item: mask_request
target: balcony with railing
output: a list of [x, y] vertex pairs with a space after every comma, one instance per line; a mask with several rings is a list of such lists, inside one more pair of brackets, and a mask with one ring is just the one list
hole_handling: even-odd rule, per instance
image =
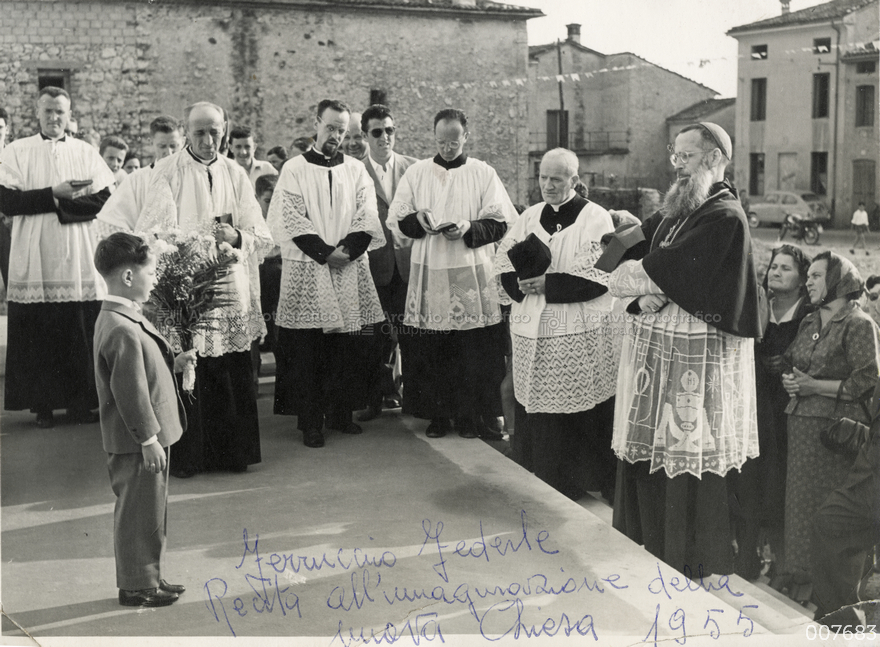
[[578, 131], [569, 133], [563, 132], [560, 143], [560, 136], [558, 132], [530, 132], [530, 151], [535, 154], [541, 154], [553, 148], [562, 147], [567, 148], [578, 154], [587, 155], [616, 154], [625, 154], [629, 152], [628, 142], [629, 138], [627, 131]]

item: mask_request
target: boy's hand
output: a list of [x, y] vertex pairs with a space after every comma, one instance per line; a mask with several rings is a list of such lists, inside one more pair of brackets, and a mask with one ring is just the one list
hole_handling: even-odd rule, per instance
[[142, 447], [142, 452], [144, 459], [144, 468], [149, 472], [160, 474], [166, 468], [166, 456], [163, 448], [159, 443], [155, 442]]
[[197, 361], [195, 348], [179, 354], [174, 358], [174, 373], [182, 373], [187, 366], [187, 365], [191, 365], [194, 370]]

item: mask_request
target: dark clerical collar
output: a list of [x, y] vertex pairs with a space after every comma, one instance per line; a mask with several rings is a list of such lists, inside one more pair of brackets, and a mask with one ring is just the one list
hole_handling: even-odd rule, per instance
[[545, 231], [552, 235], [564, 229], [573, 224], [588, 203], [588, 201], [575, 193], [571, 198], [562, 204], [558, 205], [558, 209], [554, 209], [552, 205], [546, 203], [541, 213], [540, 222]]
[[433, 158], [433, 162], [447, 170], [451, 170], [463, 166], [467, 160], [467, 154], [463, 153], [451, 161], [447, 161], [438, 154]]
[[40, 136], [41, 136], [43, 140], [50, 141], [65, 142], [66, 140], [66, 134], [61, 136], [58, 140], [54, 140], [43, 133], [41, 131]]
[[206, 161], [199, 157], [192, 151], [190, 146], [187, 146], [185, 150], [194, 160], [203, 165], [208, 166], [212, 165], [217, 161], [218, 157], [216, 157], [210, 161]]
[[737, 192], [727, 179], [714, 183], [710, 188], [709, 195], [712, 196], [725, 190], [729, 191], [735, 196], [737, 196]]
[[344, 164], [344, 155], [339, 151], [336, 152], [333, 157], [328, 159], [321, 153], [313, 149], [312, 149], [303, 154], [303, 156], [309, 163], [329, 168]]

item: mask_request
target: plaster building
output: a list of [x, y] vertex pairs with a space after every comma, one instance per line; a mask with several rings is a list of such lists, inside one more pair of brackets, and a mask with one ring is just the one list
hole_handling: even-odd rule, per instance
[[37, 128], [32, 101], [39, 87], [58, 84], [70, 90], [80, 129], [120, 135], [137, 148], [149, 138], [149, 123], [158, 113], [181, 115], [184, 107], [196, 100], [210, 100], [227, 108], [233, 121], [251, 127], [264, 150], [313, 133], [314, 111], [320, 98], [341, 98], [357, 111], [380, 101], [394, 110], [400, 151], [420, 158], [435, 154], [432, 116], [443, 107], [463, 108], [471, 120], [468, 153], [492, 162], [515, 201], [525, 201], [528, 156], [527, 89], [513, 84], [488, 86], [489, 80], [527, 76], [527, 20], [544, 14], [539, 10], [484, 0], [231, 0], [210, 5], [199, 1], [69, 0], [3, 1], [0, 13], [0, 94], [11, 113], [14, 138], [32, 134]]
[[529, 47], [530, 106], [529, 111], [529, 151], [532, 175], [532, 189], [536, 188], [536, 175], [541, 155], [548, 150], [561, 145], [578, 153], [582, 178], [589, 185], [611, 185], [623, 187], [649, 187], [665, 191], [669, 184], [668, 135], [667, 119], [694, 104], [718, 96], [714, 90], [654, 64], [631, 53], [603, 54], [580, 43], [580, 24], [570, 24], [565, 41]]
[[837, 0], [791, 13], [787, 1], [783, 0], [781, 15], [730, 29], [728, 34], [739, 41], [737, 124], [735, 149], [737, 185], [748, 188], [750, 196], [761, 196], [767, 189], [811, 191], [825, 197], [836, 226], [847, 227], [858, 201], [864, 201], [870, 214], [878, 207], [877, 164], [880, 153], [877, 124], [878, 46], [880, 42], [878, 0]]

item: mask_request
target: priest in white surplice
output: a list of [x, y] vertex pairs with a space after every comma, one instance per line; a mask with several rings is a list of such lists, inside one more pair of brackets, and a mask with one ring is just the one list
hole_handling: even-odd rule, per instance
[[277, 313], [277, 325], [275, 414], [298, 415], [298, 428], [302, 430], [306, 447], [322, 447], [325, 412], [327, 428], [349, 434], [361, 433], [361, 428], [352, 421], [352, 411], [366, 406], [369, 393], [370, 361], [373, 342], [364, 329], [385, 319], [371, 274], [366, 251], [380, 248], [386, 241], [378, 216], [374, 184], [363, 164], [339, 151], [352, 114], [345, 104], [330, 99], [319, 102], [316, 121], [317, 137], [314, 149], [284, 164], [268, 212], [268, 224], [282, 251], [281, 293]]
[[95, 245], [91, 222], [108, 198], [114, 181], [109, 168], [92, 146], [64, 134], [70, 117], [70, 95], [63, 88], [43, 87], [36, 104], [41, 134], [13, 141], [0, 153], [0, 211], [13, 219], [8, 291], [8, 342], [5, 388], [5, 410], [31, 410], [37, 414], [37, 425], [50, 428], [54, 423], [53, 410], [68, 408], [68, 422], [97, 422], [97, 400], [92, 355], [92, 337], [106, 287], [93, 264]]
[[461, 110], [445, 109], [434, 117], [434, 134], [439, 153], [434, 158], [422, 160], [410, 166], [399, 183], [386, 223], [393, 235], [414, 239], [404, 325], [409, 328], [412, 359], [404, 392], [403, 412], [431, 420], [425, 435], [441, 438], [451, 429], [452, 418], [461, 437], [500, 439], [500, 432], [489, 428], [501, 413], [500, 385], [505, 375], [506, 330], [502, 324], [498, 293], [493, 277], [494, 243], [501, 239], [517, 214], [495, 170], [484, 162], [469, 157], [462, 151], [468, 138], [467, 117]]
[[244, 261], [234, 270], [230, 296], [242, 304], [223, 307], [210, 313], [211, 329], [196, 336], [195, 344], [199, 353], [196, 371], [195, 404], [187, 409], [189, 426], [175, 447], [175, 465], [171, 475], [185, 478], [201, 471], [217, 470], [243, 472], [248, 465], [260, 462], [259, 425], [250, 351], [252, 342], [261, 338], [266, 332], [260, 305], [259, 263], [274, 245], [248, 177], [236, 162], [220, 154], [227, 127], [224, 110], [214, 104], [202, 102], [186, 108], [184, 119], [188, 143], [187, 148], [157, 163], [149, 191], [150, 197], [136, 225], [137, 232], [166, 231], [175, 228], [212, 235], [218, 243], [226, 242], [241, 250]]
[[[593, 266], [602, 253], [601, 237], [614, 231], [611, 217], [605, 209], [575, 193], [579, 161], [572, 151], [557, 148], [545, 153], [540, 165], [539, 183], [544, 201], [525, 210], [500, 244], [495, 260], [495, 269], [507, 294], [514, 301], [511, 312], [514, 387], [516, 400], [516, 432], [512, 441], [513, 459], [559, 491], [576, 501], [588, 491], [599, 491], [611, 502], [617, 462], [611, 447], [618, 360], [610, 320], [614, 298], [608, 293], [608, 275]], [[512, 261], [523, 257], [516, 252], [529, 246], [537, 237], [550, 253], [539, 267]]]

